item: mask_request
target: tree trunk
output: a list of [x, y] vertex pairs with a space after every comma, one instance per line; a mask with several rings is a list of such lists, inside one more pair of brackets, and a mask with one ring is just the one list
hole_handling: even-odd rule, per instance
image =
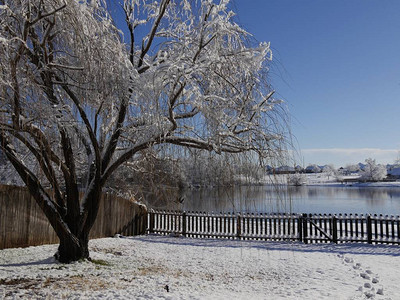
[[[97, 217], [101, 199], [101, 185], [97, 183], [93, 185], [83, 201], [84, 213], [82, 214], [77, 214], [75, 210], [70, 211], [65, 217], [64, 220], [68, 225], [70, 231], [66, 232], [57, 233], [60, 240], [59, 248], [55, 256], [58, 261], [64, 263], [68, 263], [84, 259], [90, 259], [88, 246], [90, 229], [91, 230]], [[79, 203], [79, 196], [72, 201], [72, 204]]]
[[62, 263], [68, 263], [79, 260], [84, 259], [89, 259], [89, 251], [88, 247], [89, 237], [89, 232], [83, 233], [78, 237], [77, 241], [72, 234], [66, 235], [60, 237], [60, 242], [57, 253], [55, 254], [55, 258]]

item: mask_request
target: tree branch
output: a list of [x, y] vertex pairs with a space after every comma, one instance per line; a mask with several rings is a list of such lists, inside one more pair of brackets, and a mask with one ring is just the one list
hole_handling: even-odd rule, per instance
[[160, 5], [159, 14], [154, 22], [151, 30], [148, 36], [148, 40], [146, 45], [144, 48], [142, 45], [142, 50], [139, 61], [138, 66], [139, 69], [142, 66], [144, 57], [145, 57], [151, 46], [153, 41], [159, 25], [165, 13], [166, 9], [169, 4], [170, 0], [162, 0], [161, 4]]
[[14, 132], [13, 136], [14, 136], [24, 144], [28, 149], [36, 158], [40, 166], [49, 182], [52, 186], [56, 201], [57, 209], [61, 215], [64, 215], [65, 211], [64, 201], [63, 200], [58, 182], [57, 183], [56, 175], [47, 155], [47, 151], [42, 148], [42, 151], [39, 152], [29, 141], [29, 140], [17, 132]]
[[124, 153], [118, 158], [109, 166], [104, 171], [101, 178], [101, 184], [103, 185], [109, 177], [120, 165], [128, 160], [135, 154], [140, 151], [148, 148], [152, 145], [160, 144], [161, 140], [162, 139], [158, 138], [157, 139], [151, 140], [138, 145], [128, 150]]
[[80, 213], [79, 200], [79, 194], [77, 182], [76, 171], [74, 159], [74, 154], [72, 148], [71, 141], [67, 133], [64, 128], [58, 128], [61, 136], [61, 142], [63, 153], [64, 153], [65, 163], [68, 167], [69, 171], [69, 175], [67, 178], [65, 175], [66, 192], [65, 190], [66, 195], [67, 213], [66, 219], [68, 224], [72, 224], [69, 226], [73, 226], [73, 220], [75, 220]]
[[40, 9], [39, 8], [38, 16], [33, 20], [32, 21], [28, 21], [28, 23], [30, 26], [33, 25], [39, 21], [47, 17], [55, 14], [59, 11], [65, 8], [67, 5], [64, 3], [63, 5], [55, 9], [54, 10], [44, 14], [42, 14], [42, 10]]
[[[96, 166], [97, 166], [98, 170], [97, 171], [100, 175], [101, 169], [101, 158], [100, 151], [96, 136], [93, 130], [86, 113], [82, 107], [80, 101], [71, 90], [66, 83], [60, 83], [61, 86], [73, 102], [77, 108], [82, 119], [85, 125], [91, 142], [94, 149]], [[62, 81], [56, 74], [55, 76], [56, 80], [60, 82], [62, 82]]]
[[122, 132], [122, 127], [126, 116], [128, 105], [128, 100], [125, 100], [127, 101], [122, 100], [120, 109], [119, 111], [117, 123], [113, 133], [107, 146], [107, 149], [105, 150], [102, 162], [102, 168], [101, 173], [105, 172], [104, 171], [108, 166], [115, 151], [119, 139]]
[[135, 5], [134, 4], [130, 4], [128, 8], [127, 0], [126, 2], [125, 0], [123, 9], [125, 13], [125, 20], [128, 27], [129, 32], [130, 36], [130, 40], [129, 59], [133, 67], [134, 65], [134, 48], [135, 44], [134, 27], [130, 21], [130, 15], [133, 14], [133, 9], [131, 5]]
[[[174, 117], [174, 113], [173, 111], [175, 103], [178, 98], [182, 93], [184, 89], [186, 84], [184, 83], [180, 83], [181, 86], [180, 87], [178, 90], [170, 99], [168, 107], [169, 113], [169, 119], [173, 125], [172, 129], [169, 131], [173, 131], [177, 128], [177, 124], [176, 121]], [[176, 86], [178, 83], [177, 81]]]
[[198, 109], [194, 108], [193, 107], [192, 111], [176, 115], [175, 113], [175, 119], [184, 119], [191, 118], [197, 115], [200, 111]]

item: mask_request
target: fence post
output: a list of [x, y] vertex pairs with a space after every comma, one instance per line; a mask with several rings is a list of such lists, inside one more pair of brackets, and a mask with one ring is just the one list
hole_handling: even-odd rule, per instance
[[154, 213], [152, 212], [147, 213], [149, 214], [149, 218], [147, 218], [148, 223], [149, 222], [148, 226], [148, 230], [150, 234], [154, 232]]
[[301, 243], [303, 240], [303, 236], [302, 238], [303, 230], [302, 231], [303, 218], [301, 214], [299, 215], [298, 216], [297, 222], [298, 228], [298, 239]]
[[335, 214], [332, 219], [332, 234], [333, 242], [337, 244], [338, 243], [337, 232], [337, 219]]
[[183, 211], [182, 216], [182, 236], [185, 237], [186, 237], [186, 211]]
[[372, 215], [368, 214], [367, 219], [367, 236], [368, 244], [372, 244], [372, 225], [371, 216]]
[[137, 216], [136, 214], [134, 218], [133, 218], [131, 226], [132, 236], [135, 236], [136, 234], [136, 223], [138, 214]]
[[140, 218], [140, 224], [141, 228], [140, 231], [140, 235], [142, 235], [146, 234], [146, 232], [147, 214], [142, 214]]
[[237, 231], [236, 235], [239, 240], [241, 237], [241, 217], [239, 213], [237, 216]]
[[136, 215], [134, 219], [133, 226], [134, 230], [133, 228], [133, 234], [134, 236], [139, 235], [140, 228], [139, 227], [140, 216], [138, 215]]
[[303, 241], [306, 245], [308, 242], [307, 238], [308, 232], [308, 218], [306, 213], [304, 213], [303, 216], [302, 220], [303, 222], [302, 228], [303, 230]]

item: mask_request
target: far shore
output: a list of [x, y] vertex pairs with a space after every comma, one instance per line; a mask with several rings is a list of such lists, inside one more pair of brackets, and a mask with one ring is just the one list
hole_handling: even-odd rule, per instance
[[[357, 181], [360, 177], [356, 175], [343, 176], [339, 177], [330, 175], [330, 176], [323, 173], [311, 173], [307, 174], [301, 174], [305, 179], [303, 183], [298, 186], [318, 186], [341, 187], [353, 187], [366, 188], [370, 187], [375, 188], [383, 187], [388, 188], [395, 188], [400, 187], [400, 180], [392, 181], [385, 181], [369, 182]], [[295, 184], [288, 184], [289, 174], [281, 174], [279, 175], [268, 175], [262, 180], [264, 184], [275, 184], [295, 186]]]

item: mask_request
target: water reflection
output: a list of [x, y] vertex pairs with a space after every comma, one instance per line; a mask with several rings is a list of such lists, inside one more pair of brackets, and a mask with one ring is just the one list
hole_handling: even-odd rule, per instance
[[277, 212], [300, 213], [304, 212], [317, 213], [365, 213], [400, 214], [400, 188], [366, 188], [344, 187], [317, 187], [309, 186], [297, 187], [275, 186], [242, 186], [238, 187], [229, 187], [209, 189], [188, 190], [183, 192], [183, 196], [186, 200], [182, 203], [169, 203], [167, 209], [183, 209], [188, 211], [231, 212]]

